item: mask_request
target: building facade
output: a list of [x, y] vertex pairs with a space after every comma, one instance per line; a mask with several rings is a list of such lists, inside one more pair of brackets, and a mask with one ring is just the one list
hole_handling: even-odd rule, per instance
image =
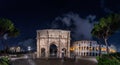
[[37, 39], [36, 37], [37, 43], [37, 58], [46, 57], [46, 58], [49, 57], [57, 57], [61, 58], [63, 55], [69, 57], [70, 57], [70, 31], [63, 30], [53, 29], [46, 29], [44, 30], [37, 30]]
[[[95, 41], [81, 40], [83, 41], [77, 41], [73, 43], [72, 50], [75, 55], [80, 56], [97, 56], [101, 54], [106, 54], [107, 53], [106, 50], [106, 46], [104, 45], [100, 45]], [[116, 52], [116, 50], [111, 47], [109, 47], [109, 52], [112, 53]]]
[[99, 46], [96, 41], [89, 41], [85, 40], [83, 41], [77, 41], [73, 43], [74, 51], [75, 55], [80, 56], [95, 56], [99, 54]]
[[21, 48], [18, 46], [14, 47], [10, 47], [9, 49], [9, 52], [15, 53], [16, 52], [21, 52]]

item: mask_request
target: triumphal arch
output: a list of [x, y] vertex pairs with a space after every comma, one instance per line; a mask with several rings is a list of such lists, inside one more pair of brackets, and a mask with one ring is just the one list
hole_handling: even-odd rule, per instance
[[61, 58], [63, 56], [70, 57], [70, 31], [63, 30], [53, 29], [47, 29], [43, 30], [37, 30], [37, 39], [36, 37], [37, 41], [37, 58], [46, 57], [44, 58], [52, 57], [56, 57]]

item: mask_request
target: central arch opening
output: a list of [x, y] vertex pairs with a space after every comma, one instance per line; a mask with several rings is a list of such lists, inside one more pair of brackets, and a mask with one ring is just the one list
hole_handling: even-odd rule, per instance
[[50, 52], [50, 57], [57, 57], [57, 46], [55, 44], [51, 44], [50, 47], [49, 54]]

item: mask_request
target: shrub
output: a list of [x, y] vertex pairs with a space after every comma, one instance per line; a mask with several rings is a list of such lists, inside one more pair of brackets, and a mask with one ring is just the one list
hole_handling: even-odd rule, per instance
[[9, 62], [9, 61], [7, 57], [3, 57], [1, 58], [0, 59], [0, 65], [10, 65]]
[[107, 54], [103, 55], [100, 57], [96, 57], [96, 58], [98, 61], [98, 65], [120, 65], [120, 57], [119, 53], [115, 53], [113, 54], [108, 54], [110, 55]]

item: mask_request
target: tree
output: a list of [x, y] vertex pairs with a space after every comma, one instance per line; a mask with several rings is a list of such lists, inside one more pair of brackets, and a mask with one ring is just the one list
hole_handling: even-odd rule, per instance
[[0, 18], [0, 37], [3, 37], [4, 34], [7, 34], [11, 37], [16, 37], [19, 33], [18, 29], [16, 28], [15, 27], [11, 20], [4, 18]]
[[93, 29], [91, 33], [93, 33], [91, 34], [99, 39], [103, 39], [106, 45], [107, 53], [108, 54], [109, 53], [108, 42], [107, 42], [110, 36], [116, 32], [120, 27], [120, 15], [116, 14], [112, 14], [106, 17], [104, 17], [99, 20], [99, 23], [95, 24]]
[[[15, 37], [19, 35], [19, 31], [12, 22], [11, 20], [4, 18], [0, 18], [0, 38], [1, 40], [6, 33], [8, 37]], [[6, 45], [6, 44], [5, 43], [5, 45]]]

